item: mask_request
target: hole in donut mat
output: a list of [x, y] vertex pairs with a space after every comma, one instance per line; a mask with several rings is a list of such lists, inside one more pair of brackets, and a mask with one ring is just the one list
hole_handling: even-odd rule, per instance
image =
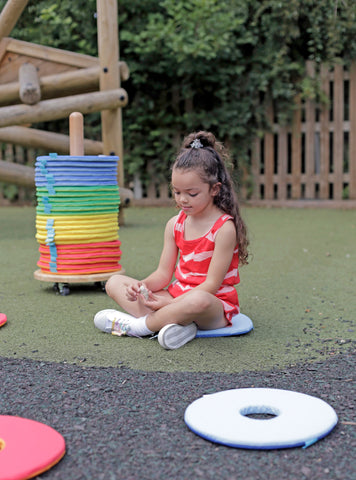
[[240, 410], [240, 414], [251, 419], [260, 420], [270, 420], [277, 417], [280, 413], [278, 409], [273, 407], [267, 406], [250, 406], [243, 408]]
[[5, 441], [0, 438], [0, 451], [4, 449], [6, 444], [5, 445]]

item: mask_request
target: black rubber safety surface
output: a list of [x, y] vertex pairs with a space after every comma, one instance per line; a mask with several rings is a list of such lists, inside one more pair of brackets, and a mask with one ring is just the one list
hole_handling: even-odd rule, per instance
[[[77, 480], [82, 479], [123, 479], [127, 480], [164, 479], [273, 479], [327, 479], [354, 480], [356, 476], [354, 457], [356, 442], [355, 401], [355, 350], [350, 350], [320, 362], [267, 371], [234, 373], [160, 372], [145, 372], [122, 367], [86, 367], [78, 365], [0, 358], [0, 394], [1, 414], [22, 416], [48, 424], [61, 433], [66, 440], [67, 452], [64, 458], [53, 468], [39, 477], [43, 479]], [[339, 417], [338, 425], [328, 436], [306, 449], [298, 448], [266, 451], [235, 449], [212, 443], [201, 438], [190, 431], [184, 422], [184, 411], [191, 402], [205, 394], [228, 389], [246, 387], [282, 388], [317, 396], [332, 405]]]

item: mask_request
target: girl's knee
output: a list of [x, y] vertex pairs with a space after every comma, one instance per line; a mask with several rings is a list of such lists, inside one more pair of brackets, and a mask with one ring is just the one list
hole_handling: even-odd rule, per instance
[[186, 298], [188, 303], [189, 312], [198, 314], [204, 312], [210, 308], [213, 303], [214, 296], [208, 292], [201, 290], [192, 290]]
[[106, 293], [110, 296], [111, 296], [110, 293], [112, 288], [113, 278], [114, 277], [110, 277], [107, 281], [105, 287]]
[[111, 297], [117, 289], [121, 283], [123, 279], [123, 276], [117, 275], [112, 275], [107, 281], [105, 287], [106, 293]]

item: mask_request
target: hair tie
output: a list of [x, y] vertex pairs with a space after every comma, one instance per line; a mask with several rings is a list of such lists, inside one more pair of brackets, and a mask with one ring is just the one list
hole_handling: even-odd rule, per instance
[[190, 145], [191, 148], [200, 149], [198, 148], [203, 148], [203, 145], [200, 140], [196, 138]]

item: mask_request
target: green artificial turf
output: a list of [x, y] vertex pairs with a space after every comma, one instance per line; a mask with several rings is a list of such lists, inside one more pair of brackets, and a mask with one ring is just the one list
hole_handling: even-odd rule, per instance
[[[117, 338], [99, 331], [93, 326], [93, 317], [98, 310], [115, 307], [114, 302], [93, 285], [72, 285], [70, 296], [57, 295], [52, 288], [53, 284], [36, 281], [33, 277], [39, 255], [35, 235], [35, 207], [0, 207], [0, 311], [8, 316], [8, 323], [0, 329], [0, 356], [12, 358], [29, 358], [42, 361], [68, 362], [89, 366], [124, 366], [144, 370], [169, 371], [213, 371], [236, 372], [286, 366], [303, 361], [317, 361], [341, 353], [355, 344], [355, 288], [356, 212], [351, 210], [275, 209], [244, 208], [243, 213], [249, 229], [251, 258], [249, 265], [241, 268], [241, 282], [238, 288], [242, 312], [249, 316], [254, 324], [254, 331], [244, 336], [206, 339], [197, 339], [176, 351], [164, 351], [155, 339]], [[173, 208], [133, 208], [125, 209], [125, 224], [119, 232], [122, 243], [122, 265], [129, 276], [144, 277], [154, 269], [159, 259], [165, 222], [176, 212]]]

